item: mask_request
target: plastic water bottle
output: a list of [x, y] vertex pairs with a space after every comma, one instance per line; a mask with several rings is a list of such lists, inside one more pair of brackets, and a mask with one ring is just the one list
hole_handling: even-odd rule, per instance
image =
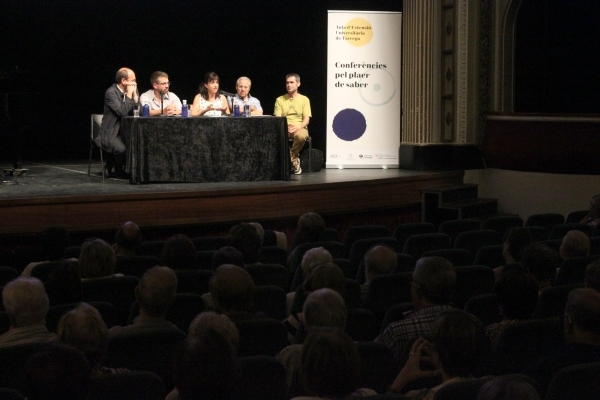
[[244, 103], [244, 117], [250, 117], [251, 115], [250, 107], [248, 103]]
[[149, 103], [147, 102], [145, 102], [143, 106], [143, 110], [142, 115], [144, 117], [149, 117], [150, 115], [150, 110]]
[[182, 103], [182, 109], [181, 113], [182, 117], [188, 117], [188, 109], [187, 100], [183, 100]]
[[233, 110], [234, 112], [234, 117], [240, 117], [240, 108], [239, 104], [234, 104]]

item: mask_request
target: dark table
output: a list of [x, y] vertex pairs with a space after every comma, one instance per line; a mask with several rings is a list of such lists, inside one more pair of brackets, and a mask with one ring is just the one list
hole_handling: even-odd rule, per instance
[[247, 118], [221, 117], [195, 117], [191, 118], [173, 117], [126, 117], [122, 119], [121, 126], [127, 149], [127, 162], [128, 170], [131, 174], [131, 183], [158, 182], [225, 182], [246, 181], [289, 180], [290, 174], [289, 148], [287, 130], [287, 123], [285, 117], [258, 116]]

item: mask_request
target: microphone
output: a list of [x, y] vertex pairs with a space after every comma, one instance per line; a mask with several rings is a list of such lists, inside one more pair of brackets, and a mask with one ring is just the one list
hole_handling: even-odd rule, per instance
[[162, 90], [160, 90], [159, 93], [161, 100], [161, 115], [165, 114], [164, 113], [163, 101], [165, 96], [165, 92]]
[[221, 90], [219, 90], [218, 94], [224, 95], [230, 97], [235, 97], [236, 95], [236, 94], [228, 92]]

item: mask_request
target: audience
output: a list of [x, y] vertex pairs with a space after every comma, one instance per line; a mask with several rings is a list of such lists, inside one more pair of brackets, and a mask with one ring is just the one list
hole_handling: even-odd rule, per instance
[[456, 273], [451, 263], [442, 257], [425, 257], [418, 260], [412, 276], [411, 294], [414, 311], [407, 312], [402, 320], [390, 324], [375, 340], [386, 345], [393, 350], [395, 356], [398, 360], [410, 340], [420, 336], [424, 336], [430, 333], [431, 325], [440, 312], [452, 309], [450, 302], [456, 285]]
[[247, 271], [235, 265], [226, 264], [217, 268], [209, 283], [210, 292], [219, 312], [227, 316], [234, 322], [257, 317], [262, 317], [264, 314], [256, 315], [250, 313], [255, 289], [254, 281]]
[[522, 260], [522, 265], [538, 283], [538, 290], [540, 291], [552, 285], [555, 279], [557, 270], [560, 262], [560, 258], [557, 252], [549, 246], [542, 243], [533, 243], [524, 249]]
[[213, 330], [226, 339], [229, 343], [234, 353], [237, 353], [239, 346], [239, 331], [235, 324], [227, 316], [208, 311], [197, 315], [189, 326], [188, 337], [193, 338], [200, 338], [209, 331]]
[[142, 241], [141, 233], [138, 225], [133, 222], [129, 221], [119, 227], [115, 235], [113, 248], [117, 257], [131, 257], [136, 255], [136, 248]]
[[237, 249], [243, 256], [245, 265], [259, 264], [259, 258], [262, 241], [256, 229], [253, 225], [247, 223], [243, 223], [234, 226], [230, 229], [228, 237], [230, 245]]
[[300, 216], [297, 226], [297, 231], [294, 237], [292, 246], [291, 247], [291, 251], [301, 244], [318, 242], [326, 227], [325, 222], [319, 214], [312, 212], [308, 212]]
[[36, 278], [26, 277], [19, 277], [5, 285], [2, 294], [2, 298], [4, 306], [10, 322], [10, 326], [9, 331], [0, 336], [0, 348], [32, 343], [37, 343], [54, 342], [58, 340], [57, 336], [46, 328], [46, 317], [49, 307], [49, 302], [43, 283]]
[[586, 288], [589, 288], [600, 292], [600, 259], [589, 264], [586, 268], [585, 273], [584, 284]]
[[42, 261], [29, 263], [23, 271], [21, 275], [27, 277], [31, 276], [31, 272], [36, 265], [52, 263], [61, 261], [64, 257], [65, 251], [69, 244], [69, 235], [65, 228], [61, 227], [51, 227], [40, 233], [38, 237], [41, 247], [40, 257]]
[[50, 274], [44, 286], [51, 306], [65, 304], [76, 303], [82, 301], [82, 283], [79, 271], [79, 265], [78, 261], [72, 260], [63, 260], [60, 264], [56, 266]]
[[[534, 242], [533, 235], [529, 229], [521, 227], [515, 227], [509, 230], [506, 240], [503, 246], [503, 251], [502, 253], [505, 260], [505, 265], [511, 265], [520, 262], [525, 248]], [[504, 266], [501, 266], [493, 269], [497, 280], [499, 278], [504, 270]]]
[[192, 269], [196, 268], [195, 264], [196, 248], [193, 242], [185, 235], [181, 234], [177, 234], [169, 238], [165, 243], [161, 256], [161, 260], [164, 265], [169, 267], [174, 270]]
[[361, 287], [361, 304], [364, 304], [370, 281], [376, 276], [387, 275], [394, 273], [398, 266], [398, 262], [396, 252], [388, 246], [378, 245], [370, 249], [364, 256], [365, 276], [365, 283]]
[[[245, 269], [243, 255], [238, 250], [231, 246], [225, 246], [215, 252], [212, 258], [212, 270], [214, 271], [222, 265], [228, 264], [237, 266], [241, 268]], [[209, 292], [201, 295], [204, 302], [206, 311], [218, 311], [217, 305], [212, 294]]]
[[485, 383], [480, 389], [476, 400], [540, 400], [540, 396], [535, 387], [523, 378], [517, 375], [507, 375], [496, 377]]
[[590, 225], [596, 232], [597, 227], [600, 223], [600, 195], [594, 195], [590, 202], [590, 208], [589, 213], [579, 222], [581, 223]]
[[295, 297], [298, 292], [302, 292], [302, 284], [315, 268], [326, 263], [333, 263], [333, 258], [329, 252], [322, 247], [318, 247], [307, 250], [303, 255], [299, 270], [295, 271], [294, 278], [292, 282], [292, 286], [295, 290], [287, 294], [287, 306], [288, 314], [290, 313]]
[[162, 328], [169, 329], [178, 329], [175, 325], [166, 320], [167, 312], [174, 301], [177, 290], [177, 277], [173, 270], [167, 267], [154, 266], [143, 275], [135, 289], [135, 297], [140, 306], [139, 310], [139, 314], [133, 321], [132, 325], [126, 326], [114, 326], [109, 330], [110, 336], [135, 330], [144, 329]]
[[95, 239], [85, 242], [82, 246], [79, 261], [80, 274], [82, 279], [83, 280], [107, 277], [113, 276], [116, 266], [116, 257], [113, 248], [107, 243], [100, 239]]
[[560, 257], [564, 260], [571, 258], [588, 256], [590, 252], [590, 244], [589, 237], [584, 233], [578, 230], [570, 230], [563, 238], [562, 243], [560, 247], [559, 253]]

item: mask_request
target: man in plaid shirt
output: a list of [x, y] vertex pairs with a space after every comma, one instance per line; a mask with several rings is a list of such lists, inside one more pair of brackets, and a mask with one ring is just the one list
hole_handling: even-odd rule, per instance
[[375, 340], [386, 345], [393, 350], [396, 359], [398, 359], [409, 342], [414, 338], [430, 334], [431, 324], [439, 313], [451, 309], [450, 303], [456, 283], [456, 274], [451, 263], [442, 257], [424, 257], [418, 261], [412, 276], [411, 294], [414, 311], [405, 312], [403, 320], [391, 323]]

